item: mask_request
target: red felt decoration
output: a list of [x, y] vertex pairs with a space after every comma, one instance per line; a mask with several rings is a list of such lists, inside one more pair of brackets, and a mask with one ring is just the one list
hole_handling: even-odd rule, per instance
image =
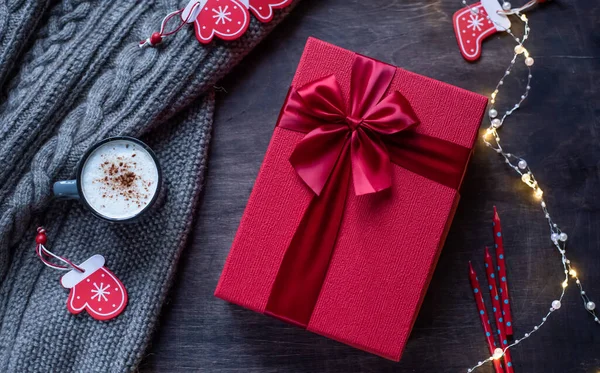
[[[184, 8], [169, 13], [162, 21], [160, 31], [155, 33], [150, 37], [139, 42], [139, 47], [154, 46], [162, 42], [163, 38], [177, 32], [186, 24], [193, 24], [197, 40], [204, 44], [210, 43], [215, 37], [225, 40], [234, 40], [242, 36], [248, 28], [250, 23], [250, 11], [260, 21], [264, 23], [271, 21], [274, 15], [274, 10], [284, 8], [292, 4], [293, 0], [190, 0]], [[167, 25], [173, 17], [177, 17], [181, 20], [177, 26], [169, 31]]]
[[109, 270], [104, 265], [104, 258], [99, 255], [94, 255], [86, 261], [79, 265], [85, 272], [80, 272], [74, 269], [66, 274], [61, 279], [61, 284], [66, 288], [70, 289], [67, 305], [68, 310], [74, 314], [78, 314], [85, 309], [94, 319], [101, 320], [106, 320], [111, 319], [117, 316], [125, 309], [128, 299], [127, 293], [125, 288], [119, 279]]
[[205, 44], [211, 42], [215, 35], [224, 40], [233, 40], [239, 38], [248, 28], [250, 20], [248, 9], [240, 0], [209, 0], [200, 5], [197, 17], [195, 18], [194, 25], [196, 37], [198, 41]]
[[[94, 255], [82, 263], [77, 265], [68, 259], [55, 254], [48, 250], [45, 246], [47, 239], [45, 230], [41, 227], [37, 228], [36, 244], [36, 254], [47, 267], [57, 270], [68, 271], [61, 279], [61, 285], [70, 290], [66, 308], [73, 314], [78, 314], [85, 309], [95, 320], [109, 320], [119, 315], [126, 307], [128, 300], [127, 291], [119, 279], [109, 270], [104, 265], [106, 260], [100, 255]], [[57, 261], [64, 264], [56, 264]]]
[[249, 4], [249, 8], [252, 13], [262, 22], [268, 22], [272, 20], [274, 12], [274, 9], [281, 9], [286, 7], [291, 4], [293, 0], [246, 0]]
[[453, 23], [456, 36], [460, 51], [464, 58], [470, 61], [475, 61], [480, 57], [481, 53], [483, 40], [496, 33], [510, 28], [510, 22], [506, 16], [497, 12], [502, 10], [497, 0], [482, 0], [482, 1], [458, 10], [453, 17]]

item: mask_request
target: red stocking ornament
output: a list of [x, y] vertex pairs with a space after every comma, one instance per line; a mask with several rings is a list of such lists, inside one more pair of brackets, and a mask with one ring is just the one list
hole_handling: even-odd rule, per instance
[[[38, 234], [36, 238], [36, 253], [45, 265], [51, 268], [69, 272], [62, 276], [61, 281], [62, 286], [70, 290], [67, 302], [67, 309], [73, 314], [79, 314], [85, 309], [90, 316], [97, 320], [108, 320], [117, 316], [125, 309], [128, 300], [127, 291], [119, 279], [109, 270], [104, 265], [106, 260], [100, 255], [94, 255], [79, 265], [75, 264], [67, 259], [54, 254], [45, 247], [47, 238], [44, 228], [38, 228]], [[60, 265], [50, 262], [51, 257], [65, 264]]]
[[501, 14], [502, 10], [497, 0], [480, 0], [482, 1], [461, 9], [454, 14], [453, 19], [454, 30], [461, 53], [466, 60], [473, 61], [477, 60], [481, 54], [482, 44], [483, 40], [497, 32], [504, 31], [510, 28], [511, 23], [506, 15]]

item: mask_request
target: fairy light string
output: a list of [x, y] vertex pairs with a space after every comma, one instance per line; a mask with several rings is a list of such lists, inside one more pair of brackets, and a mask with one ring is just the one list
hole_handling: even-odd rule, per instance
[[[531, 89], [531, 68], [535, 62], [524, 45], [530, 35], [529, 19], [522, 12], [542, 1], [531, 0], [519, 8], [512, 8], [511, 3], [503, 2], [501, 14], [513, 15], [524, 24], [524, 31], [521, 39], [514, 34], [511, 29], [504, 30], [514, 39], [517, 44], [514, 48], [514, 54], [507, 68], [490, 96], [490, 107], [488, 114], [490, 124], [482, 137], [485, 145], [504, 158], [505, 163], [517, 173], [523, 182], [533, 190], [534, 197], [539, 201], [541, 208], [550, 230], [550, 240], [561, 256], [561, 261], [564, 272], [564, 280], [561, 285], [560, 297], [551, 302], [551, 306], [540, 322], [536, 325], [520, 339], [516, 339], [504, 349], [498, 348], [494, 351], [493, 355], [475, 365], [466, 371], [470, 373], [488, 362], [502, 358], [507, 350], [514, 347], [537, 332], [546, 322], [549, 316], [555, 311], [561, 308], [561, 304], [570, 280], [574, 280], [579, 290], [584, 309], [593, 317], [595, 323], [600, 325], [600, 321], [595, 311], [596, 306], [586, 293], [575, 269], [566, 254], [566, 244], [568, 237], [553, 220], [549, 212], [547, 204], [543, 197], [544, 193], [526, 160], [511, 153], [505, 151], [501, 144], [499, 130], [503, 125], [506, 119], [516, 111], [528, 96]], [[498, 95], [506, 77], [510, 75], [517, 61], [522, 54], [527, 69], [527, 84], [525, 90], [518, 101], [501, 116], [495, 106]], [[474, 15], [478, 14], [478, 9], [466, 4], [466, 0], [462, 0], [463, 6], [467, 6]], [[488, 15], [487, 19], [497, 24]]]

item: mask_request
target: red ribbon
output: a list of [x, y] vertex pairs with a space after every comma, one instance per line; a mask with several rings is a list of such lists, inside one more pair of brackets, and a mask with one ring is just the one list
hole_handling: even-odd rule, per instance
[[357, 54], [352, 69], [349, 104], [347, 106], [335, 76], [328, 76], [310, 83], [298, 89], [291, 88], [279, 119], [278, 127], [307, 134], [296, 146], [290, 158], [291, 163], [299, 176], [315, 193], [287, 249], [270, 294], [265, 313], [303, 327], [307, 327], [325, 278], [343, 216], [350, 180], [353, 180], [355, 195], [379, 192], [390, 187], [392, 178], [392, 163], [454, 189], [458, 189], [470, 154], [470, 149], [450, 142], [414, 132], [418, 119], [407, 99], [398, 90], [387, 94], [397, 68]]

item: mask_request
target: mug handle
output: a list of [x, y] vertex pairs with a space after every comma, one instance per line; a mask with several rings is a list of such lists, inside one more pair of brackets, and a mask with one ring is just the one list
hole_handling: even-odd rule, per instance
[[78, 199], [80, 198], [77, 186], [77, 180], [66, 180], [64, 181], [59, 181], [54, 183], [53, 188], [53, 193], [56, 198], [61, 199]]

